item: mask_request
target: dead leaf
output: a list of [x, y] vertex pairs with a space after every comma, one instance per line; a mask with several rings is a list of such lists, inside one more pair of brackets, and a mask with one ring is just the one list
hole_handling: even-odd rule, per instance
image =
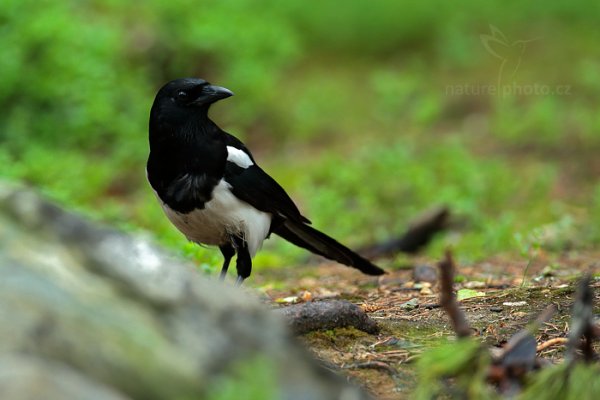
[[276, 303], [283, 304], [294, 304], [299, 302], [300, 300], [298, 296], [287, 296], [289, 297], [282, 298], [278, 298], [274, 300]]
[[312, 293], [308, 291], [303, 291], [300, 295], [300, 299], [305, 302], [311, 301], [313, 298]]

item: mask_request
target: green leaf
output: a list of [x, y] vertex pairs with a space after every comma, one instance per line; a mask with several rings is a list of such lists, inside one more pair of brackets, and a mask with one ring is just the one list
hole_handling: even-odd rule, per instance
[[485, 293], [471, 289], [462, 289], [458, 290], [456, 295], [457, 297], [457, 301], [461, 301], [469, 298], [476, 297], [481, 297], [485, 296]]

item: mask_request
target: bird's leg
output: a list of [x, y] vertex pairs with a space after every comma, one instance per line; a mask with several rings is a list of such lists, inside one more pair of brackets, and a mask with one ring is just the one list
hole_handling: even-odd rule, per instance
[[219, 246], [219, 248], [224, 258], [224, 262], [220, 273], [220, 280], [224, 280], [226, 276], [230, 262], [232, 258], [235, 254], [235, 249], [231, 243], [227, 243], [227, 244]]
[[242, 278], [242, 277], [238, 275], [238, 277], [236, 279], [235, 286], [241, 286], [244, 280], [244, 278]]
[[237, 252], [236, 267], [238, 275], [236, 281], [237, 286], [241, 285], [244, 280], [250, 276], [252, 267], [252, 262], [248, 247], [246, 242], [243, 238], [235, 237], [234, 240], [234, 245]]

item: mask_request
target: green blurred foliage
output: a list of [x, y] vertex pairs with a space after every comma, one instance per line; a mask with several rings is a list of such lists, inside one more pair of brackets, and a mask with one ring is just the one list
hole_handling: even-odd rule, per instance
[[[498, 398], [486, 383], [487, 374], [491, 359], [487, 352], [478, 341], [467, 338], [458, 340], [450, 343], [445, 343], [424, 353], [419, 359], [417, 364], [419, 383], [412, 397], [418, 400], [424, 400], [442, 398], [487, 399]], [[454, 385], [450, 388], [447, 384], [451, 379]]]
[[591, 400], [597, 398], [597, 394], [600, 390], [600, 384], [596, 378], [600, 372], [600, 367], [596, 364], [587, 364], [579, 363], [572, 365], [564, 362], [563, 364], [544, 369], [532, 379], [531, 383], [523, 393], [516, 398], [523, 400], [549, 400], [554, 399], [577, 400]]
[[212, 388], [206, 396], [206, 400], [237, 400], [241, 399], [252, 400], [275, 400], [283, 398], [278, 382], [278, 372], [273, 361], [262, 357], [257, 357], [237, 363], [232, 369], [229, 374], [217, 379], [212, 386]]
[[[144, 179], [148, 111], [157, 89], [168, 80], [183, 76], [199, 76], [232, 89], [237, 96], [215, 107], [212, 114], [222, 127], [246, 140], [263, 166], [282, 182], [317, 226], [353, 245], [387, 238], [402, 231], [419, 210], [444, 202], [462, 219], [462, 228], [437, 241], [429, 250], [432, 257], [451, 244], [465, 260], [479, 259], [501, 251], [518, 255], [522, 244], [514, 236], [526, 238], [548, 226], [571, 237], [568, 244], [554, 240], [547, 250], [559, 252], [568, 247], [585, 248], [600, 244], [600, 209], [597, 154], [600, 150], [600, 95], [599, 2], [554, 0], [543, 3], [400, 1], [395, 0], [335, 2], [331, 0], [309, 5], [302, 1], [248, 0], [149, 0], [138, 4], [113, 0], [61, 1], [3, 0], [0, 9], [0, 77], [0, 175], [37, 185], [62, 202], [126, 228], [150, 230], [164, 243], [179, 250], [209, 270], [219, 263], [219, 253], [188, 244], [166, 221]], [[517, 72], [501, 81], [513, 88], [511, 93], [480, 91], [499, 82], [502, 61], [486, 50], [480, 35], [491, 35], [492, 25], [505, 36], [497, 51], [507, 50]], [[256, 262], [260, 266], [290, 264], [304, 253], [272, 240]], [[538, 84], [549, 93], [516, 93]], [[529, 41], [523, 51], [514, 52], [518, 40]], [[479, 93], [462, 93], [475, 88]]]
[[417, 362], [419, 382], [411, 398], [422, 400], [443, 398], [456, 399], [499, 399], [508, 397], [522, 400], [579, 399], [595, 399], [600, 388], [597, 378], [600, 368], [597, 364], [580, 362], [573, 363], [563, 362], [559, 364], [546, 366], [540, 370], [531, 371], [526, 377], [520, 392], [512, 395], [500, 395], [488, 382], [489, 368], [492, 360], [487, 349], [481, 346], [480, 341], [469, 338], [443, 344], [424, 352]]

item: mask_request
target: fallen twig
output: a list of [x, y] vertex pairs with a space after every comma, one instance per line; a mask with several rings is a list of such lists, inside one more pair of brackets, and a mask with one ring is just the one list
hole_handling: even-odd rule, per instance
[[400, 252], [407, 253], [415, 253], [430, 242], [434, 235], [446, 229], [451, 211], [446, 207], [440, 207], [426, 213], [410, 224], [409, 229], [399, 237], [387, 241], [366, 246], [358, 250], [359, 253], [368, 259], [382, 257], [388, 257], [396, 254]]
[[595, 353], [592, 347], [592, 343], [596, 336], [596, 328], [593, 318], [593, 293], [590, 286], [591, 278], [590, 274], [586, 274], [581, 280], [578, 286], [575, 302], [573, 306], [571, 328], [568, 339], [565, 360], [572, 363], [577, 357], [576, 350], [581, 350], [585, 361], [592, 361], [595, 357]]
[[493, 383], [504, 396], [509, 397], [513, 397], [522, 391], [527, 374], [528, 374], [543, 363], [540, 359], [536, 357], [536, 341], [534, 335], [540, 327], [550, 319], [556, 313], [556, 306], [550, 305], [533, 321], [527, 324], [527, 326], [513, 335], [499, 353], [493, 354], [492, 361], [487, 376], [488, 382]]
[[384, 370], [392, 375], [396, 375], [397, 371], [387, 363], [380, 361], [367, 361], [365, 362], [355, 363], [344, 366], [345, 369], [373, 369]]
[[557, 345], [563, 345], [567, 343], [569, 339], [565, 338], [554, 338], [539, 344], [536, 348], [536, 352], [540, 352], [544, 350], [549, 347], [551, 347]]
[[526, 336], [533, 337], [540, 327], [545, 324], [553, 317], [557, 310], [556, 306], [553, 303], [544, 309], [533, 321], [528, 323], [524, 328], [513, 335], [509, 340], [505, 348], [504, 353], [508, 353], [512, 350], [513, 346], [517, 345], [520, 340]]
[[440, 273], [440, 304], [449, 317], [455, 332], [458, 337], [468, 337], [471, 333], [471, 329], [466, 319], [465, 315], [459, 306], [453, 291], [454, 273], [455, 266], [452, 257], [451, 253], [448, 249], [445, 254], [445, 258], [438, 265]]

